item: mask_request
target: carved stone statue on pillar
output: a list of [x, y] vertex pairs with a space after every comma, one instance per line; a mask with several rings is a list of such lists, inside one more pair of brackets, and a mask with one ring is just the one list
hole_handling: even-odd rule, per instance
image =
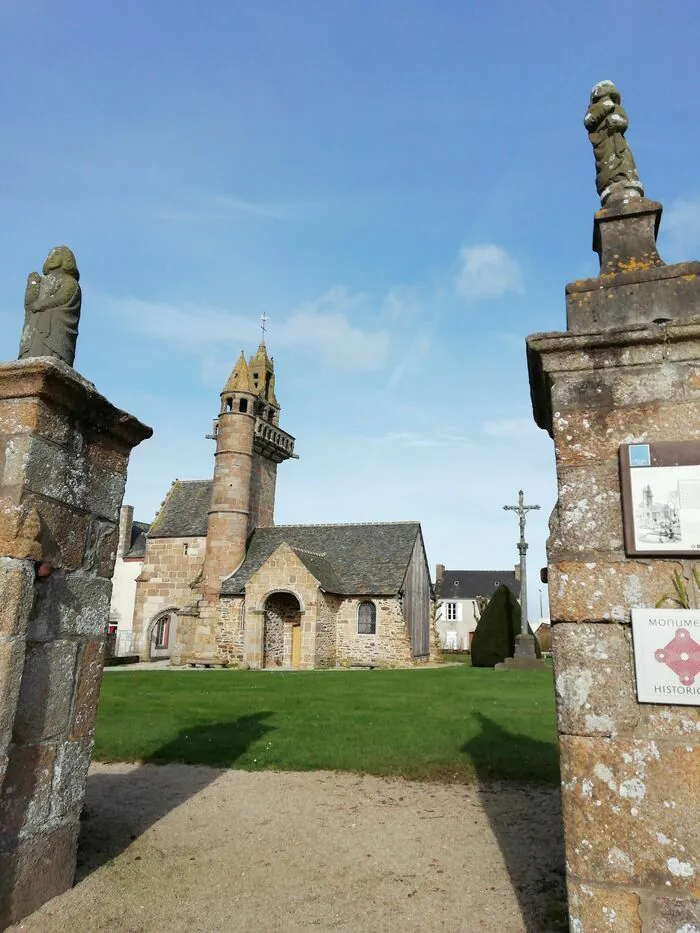
[[620, 105], [621, 99], [619, 91], [611, 81], [606, 80], [596, 84], [591, 91], [590, 102], [584, 121], [594, 151], [596, 166], [596, 186], [603, 207], [610, 201], [643, 197], [644, 191], [638, 176], [633, 156], [624, 135], [629, 125], [626, 112]]
[[25, 320], [19, 348], [19, 360], [34, 357], [54, 357], [73, 367], [81, 308], [81, 291], [79, 283], [79, 273], [73, 252], [67, 246], [59, 246], [51, 250], [43, 266], [43, 276], [33, 271], [28, 277], [25, 295]]

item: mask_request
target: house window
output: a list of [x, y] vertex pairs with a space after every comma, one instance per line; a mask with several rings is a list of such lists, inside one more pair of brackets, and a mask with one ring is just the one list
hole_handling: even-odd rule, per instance
[[362, 601], [358, 607], [358, 634], [365, 634], [372, 635], [376, 634], [376, 607], [374, 603], [370, 601]]
[[156, 622], [154, 636], [155, 644], [155, 648], [160, 649], [167, 649], [169, 636], [169, 616], [164, 616]]
[[457, 602], [449, 602], [446, 604], [447, 618], [448, 621], [457, 621]]

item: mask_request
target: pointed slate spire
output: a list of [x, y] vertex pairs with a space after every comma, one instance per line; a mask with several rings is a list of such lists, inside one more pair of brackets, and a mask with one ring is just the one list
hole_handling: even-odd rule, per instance
[[229, 378], [224, 389], [224, 393], [237, 392], [246, 392], [250, 391], [250, 376], [244, 353], [242, 350], [241, 355], [237, 361]]

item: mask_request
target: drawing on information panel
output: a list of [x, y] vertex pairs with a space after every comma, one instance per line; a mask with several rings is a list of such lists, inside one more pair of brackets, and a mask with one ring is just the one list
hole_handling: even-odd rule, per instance
[[664, 443], [644, 445], [626, 445], [621, 448], [621, 476], [626, 550], [628, 554], [689, 554], [700, 557], [700, 462], [688, 462], [700, 460], [700, 444], [690, 443]]

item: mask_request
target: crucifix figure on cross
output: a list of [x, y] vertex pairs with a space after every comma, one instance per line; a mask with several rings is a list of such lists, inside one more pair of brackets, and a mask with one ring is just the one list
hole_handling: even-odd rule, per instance
[[525, 528], [527, 512], [531, 510], [540, 510], [540, 505], [526, 505], [523, 490], [519, 490], [518, 505], [514, 506], [503, 506], [504, 510], [516, 512], [519, 516], [520, 536], [518, 544], [518, 549], [520, 557], [521, 615], [521, 636], [529, 636], [527, 600], [526, 555], [528, 546], [525, 539]]

